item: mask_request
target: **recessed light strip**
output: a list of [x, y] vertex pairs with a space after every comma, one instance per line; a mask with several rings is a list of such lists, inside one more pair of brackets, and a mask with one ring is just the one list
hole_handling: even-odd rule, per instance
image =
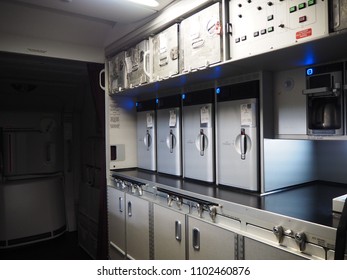
[[127, 1], [136, 3], [142, 5], [152, 7], [157, 7], [159, 5], [158, 1], [154, 0], [127, 0]]

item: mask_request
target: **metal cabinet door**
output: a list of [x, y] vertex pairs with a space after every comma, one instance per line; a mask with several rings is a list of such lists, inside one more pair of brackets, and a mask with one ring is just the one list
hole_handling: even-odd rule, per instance
[[245, 238], [244, 241], [244, 256], [245, 260], [302, 260], [306, 259], [306, 258], [298, 256], [299, 255], [292, 254], [286, 251], [278, 249], [266, 244], [249, 238]]
[[153, 171], [156, 171], [157, 167], [156, 158], [156, 131], [155, 110], [150, 110], [146, 111], [137, 112], [137, 149], [138, 167], [141, 168]]
[[[214, 113], [212, 104], [209, 103], [183, 107], [183, 147], [184, 177], [209, 182], [214, 182], [215, 178], [214, 169], [215, 169], [214, 156]], [[202, 116], [208, 121], [202, 123]]]
[[195, 260], [199, 259], [210, 260], [234, 260], [236, 253], [235, 242], [235, 238], [237, 238], [237, 235], [231, 231], [209, 223], [190, 217], [188, 218], [189, 252], [189, 259]]
[[[182, 162], [181, 153], [182, 155], [181, 146], [181, 127], [180, 108], [176, 107], [175, 108], [163, 109], [157, 111], [157, 168], [158, 172], [179, 176], [183, 175], [182, 174]], [[175, 124], [170, 124], [171, 118], [175, 119]]]
[[179, 70], [179, 61], [178, 44], [179, 46], [178, 37], [178, 26], [180, 26], [176, 23], [153, 37], [153, 77], [154, 81], [159, 81], [170, 77], [178, 74]]
[[[126, 251], [125, 242], [125, 194], [121, 191], [111, 187], [107, 187], [108, 214], [108, 228], [109, 240], [110, 252], [114, 250], [118, 251], [123, 255], [125, 255], [125, 249]], [[112, 254], [110, 253], [110, 258], [112, 258]]]
[[129, 259], [146, 260], [150, 259], [150, 253], [149, 230], [149, 202], [141, 198], [132, 195], [126, 194], [126, 232], [127, 236], [126, 240], [127, 252], [127, 256]]
[[183, 20], [180, 26], [180, 42], [181, 54], [183, 51], [183, 60], [184, 62], [182, 72], [188, 72], [195, 69], [201, 69], [213, 64], [220, 62], [222, 59], [221, 51], [222, 47], [222, 38], [220, 10], [220, 3], [216, 3], [202, 10]]
[[184, 260], [186, 256], [185, 251], [185, 244], [186, 246], [185, 235], [186, 230], [185, 221], [185, 214], [167, 208], [156, 204], [154, 204], [154, 258], [157, 260]]

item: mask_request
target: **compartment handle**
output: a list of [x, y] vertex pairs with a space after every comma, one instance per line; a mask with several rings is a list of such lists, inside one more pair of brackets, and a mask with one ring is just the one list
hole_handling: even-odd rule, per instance
[[[102, 69], [99, 73], [99, 85], [101, 89], [105, 91], [105, 83], [105, 79], [102, 79], [102, 76], [105, 75], [105, 69]], [[104, 80], [104, 83], [101, 82], [103, 82]]]
[[195, 251], [199, 251], [200, 249], [200, 230], [198, 228], [194, 228], [192, 231], [192, 236], [193, 244], [192, 244]]
[[131, 217], [132, 217], [132, 204], [129, 200], [128, 205], [128, 216]]
[[244, 160], [245, 160], [246, 156], [247, 148], [247, 140], [245, 130], [246, 129], [242, 128], [241, 131], [240, 147], [241, 153], [241, 159]]
[[122, 214], [123, 210], [123, 198], [121, 197], [119, 197], [119, 212], [121, 212]]
[[180, 221], [175, 221], [175, 239], [180, 242], [182, 239], [182, 225]]

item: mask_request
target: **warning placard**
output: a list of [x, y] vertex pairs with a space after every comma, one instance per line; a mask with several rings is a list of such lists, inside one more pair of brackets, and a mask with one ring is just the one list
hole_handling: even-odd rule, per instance
[[306, 29], [301, 31], [296, 32], [296, 39], [302, 39], [307, 37], [312, 36], [312, 28], [308, 28], [310, 29]]

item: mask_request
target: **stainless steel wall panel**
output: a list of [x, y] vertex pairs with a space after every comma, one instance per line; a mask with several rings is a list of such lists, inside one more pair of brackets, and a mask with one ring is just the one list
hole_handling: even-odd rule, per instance
[[175, 24], [161, 32], [153, 37], [153, 81], [159, 81], [165, 79], [178, 74], [179, 72], [179, 49], [178, 34], [179, 24]]
[[182, 48], [183, 60], [182, 72], [187, 72], [198, 69], [205, 68], [222, 60], [222, 45], [220, 9], [220, 3], [216, 3], [194, 14], [181, 22], [180, 29], [181, 39], [180, 44], [180, 48]]

